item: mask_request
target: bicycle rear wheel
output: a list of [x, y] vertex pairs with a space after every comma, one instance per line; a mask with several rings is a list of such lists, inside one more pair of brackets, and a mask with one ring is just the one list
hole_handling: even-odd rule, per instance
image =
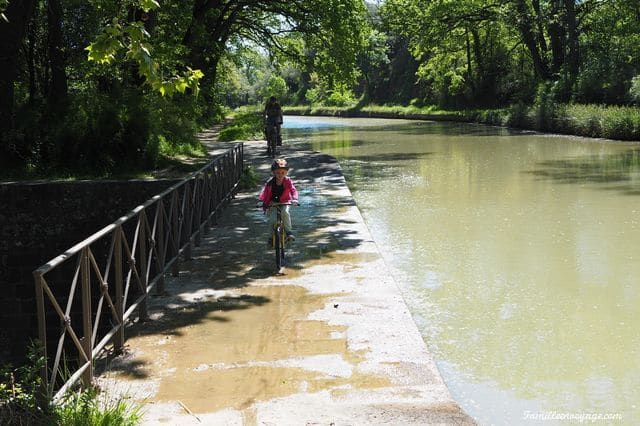
[[271, 157], [275, 158], [276, 154], [277, 136], [277, 134], [275, 126], [269, 125], [268, 124], [266, 133], [267, 139], [268, 151]]

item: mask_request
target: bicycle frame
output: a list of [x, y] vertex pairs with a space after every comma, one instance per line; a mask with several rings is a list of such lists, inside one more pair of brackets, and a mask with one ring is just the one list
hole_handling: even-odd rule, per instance
[[[270, 243], [274, 251], [277, 269], [280, 274], [285, 262], [285, 250], [288, 241], [284, 224], [284, 221], [282, 217], [282, 210], [283, 206], [292, 205], [300, 205], [296, 199], [291, 203], [273, 203], [268, 206], [269, 210], [275, 207], [276, 211], [276, 219], [274, 224], [272, 225], [271, 230]], [[261, 202], [255, 207], [260, 207], [264, 208], [266, 206]]]
[[283, 204], [276, 204], [278, 205], [273, 205], [269, 208], [276, 208], [276, 222], [273, 224], [271, 238], [272, 246], [274, 249], [276, 266], [279, 271], [284, 265], [285, 256], [286, 238], [284, 223], [282, 217], [282, 208]]

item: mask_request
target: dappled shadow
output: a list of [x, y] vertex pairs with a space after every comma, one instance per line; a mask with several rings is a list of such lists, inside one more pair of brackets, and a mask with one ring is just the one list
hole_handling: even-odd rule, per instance
[[125, 346], [124, 352], [120, 354], [116, 354], [112, 352], [104, 353], [94, 359], [94, 372], [97, 377], [106, 372], [116, 372], [130, 378], [142, 380], [151, 377], [146, 368], [148, 364], [142, 360], [136, 359], [131, 351]]
[[[178, 277], [166, 276], [166, 294], [152, 296], [149, 302], [149, 320], [132, 324], [126, 330], [127, 337], [156, 336], [160, 339], [182, 337], [186, 328], [213, 322], [223, 323], [234, 320], [223, 314], [230, 311], [251, 309], [273, 302], [267, 297], [248, 294], [243, 289], [277, 275], [273, 253], [267, 242], [270, 231], [268, 220], [255, 206], [260, 186], [241, 194], [223, 212], [211, 230], [201, 237], [200, 244], [192, 250], [191, 260], [180, 261]], [[344, 211], [355, 206], [355, 201], [337, 190], [346, 185], [337, 161], [328, 155], [305, 152], [283, 146], [283, 155], [288, 158], [293, 168], [291, 174], [300, 192], [301, 206], [290, 209], [297, 239], [288, 249], [288, 268], [300, 270], [305, 261], [326, 258], [331, 263], [330, 253], [356, 248], [363, 243], [361, 235], [352, 227], [358, 224]], [[101, 363], [111, 371], [119, 372], [133, 378], [146, 379], [145, 366], [149, 362], [125, 355], [117, 359], [102, 358]], [[245, 146], [245, 163], [252, 166], [265, 181], [270, 174], [270, 161], [262, 152], [262, 143], [250, 143]]]
[[552, 160], [539, 163], [539, 169], [525, 172], [533, 175], [540, 179], [546, 179], [565, 184], [591, 183], [598, 184], [619, 184], [603, 186], [603, 189], [619, 191], [628, 195], [640, 195], [640, 182], [634, 182], [632, 176], [640, 172], [640, 149], [632, 149], [613, 154], [584, 156], [570, 159]]
[[[434, 156], [437, 152], [422, 152], [400, 153], [393, 152], [372, 154], [368, 153], [361, 155], [351, 152], [348, 158], [341, 158], [339, 168], [346, 171], [346, 175], [353, 177], [366, 176], [368, 181], [374, 181], [376, 177], [381, 177], [399, 173], [407, 169], [404, 162], [411, 161], [419, 161]], [[302, 175], [302, 182], [308, 182], [303, 176], [308, 173], [317, 176], [316, 181], [320, 180], [327, 184], [345, 182], [343, 175], [328, 168], [317, 172], [315, 168], [338, 163], [336, 159], [325, 154], [318, 154], [319, 163], [315, 163], [314, 156], [309, 159], [294, 157], [293, 173], [297, 176]], [[310, 144], [300, 144], [295, 147], [301, 149], [311, 149]], [[353, 205], [353, 198], [342, 198], [338, 203], [348, 202]], [[350, 181], [349, 186], [353, 185], [355, 181]], [[362, 144], [367, 143], [363, 139]]]
[[167, 310], [160, 318], [150, 321], [138, 322], [128, 329], [129, 336], [140, 336], [154, 334], [170, 335], [181, 336], [181, 329], [187, 326], [203, 323], [208, 321], [227, 322], [228, 318], [216, 314], [216, 312], [225, 312], [239, 310], [245, 310], [255, 306], [261, 306], [270, 301], [267, 297], [244, 294], [234, 296], [224, 296], [215, 298], [211, 300], [200, 300], [178, 309], [173, 309]]

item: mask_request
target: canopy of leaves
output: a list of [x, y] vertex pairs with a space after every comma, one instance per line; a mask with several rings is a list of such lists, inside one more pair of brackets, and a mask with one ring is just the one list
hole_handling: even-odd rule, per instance
[[632, 78], [639, 72], [638, 37], [640, 33], [638, 3], [632, 0], [584, 1], [526, 0], [489, 1], [484, 0], [386, 0], [381, 7], [381, 15], [388, 32], [408, 39], [410, 52], [420, 63], [417, 76], [426, 80], [432, 91], [425, 95], [439, 102], [449, 103], [456, 98], [467, 104], [471, 102], [487, 105], [490, 99], [497, 99], [500, 105], [518, 100], [531, 101], [537, 84], [552, 80], [560, 81], [556, 94], [559, 100], [572, 100], [618, 103], [625, 102]]

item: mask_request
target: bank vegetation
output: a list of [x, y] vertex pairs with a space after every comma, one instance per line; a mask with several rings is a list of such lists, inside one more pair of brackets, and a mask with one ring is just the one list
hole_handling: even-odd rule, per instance
[[0, 169], [5, 177], [54, 176], [103, 176], [157, 169], [171, 157], [202, 155], [196, 132], [217, 122], [241, 106], [261, 106], [267, 97], [275, 95], [288, 112], [350, 114], [464, 120], [543, 131], [637, 141], [640, 92], [640, 9], [636, 0], [385, 0], [253, 1], [103, 0], [0, 0]]

